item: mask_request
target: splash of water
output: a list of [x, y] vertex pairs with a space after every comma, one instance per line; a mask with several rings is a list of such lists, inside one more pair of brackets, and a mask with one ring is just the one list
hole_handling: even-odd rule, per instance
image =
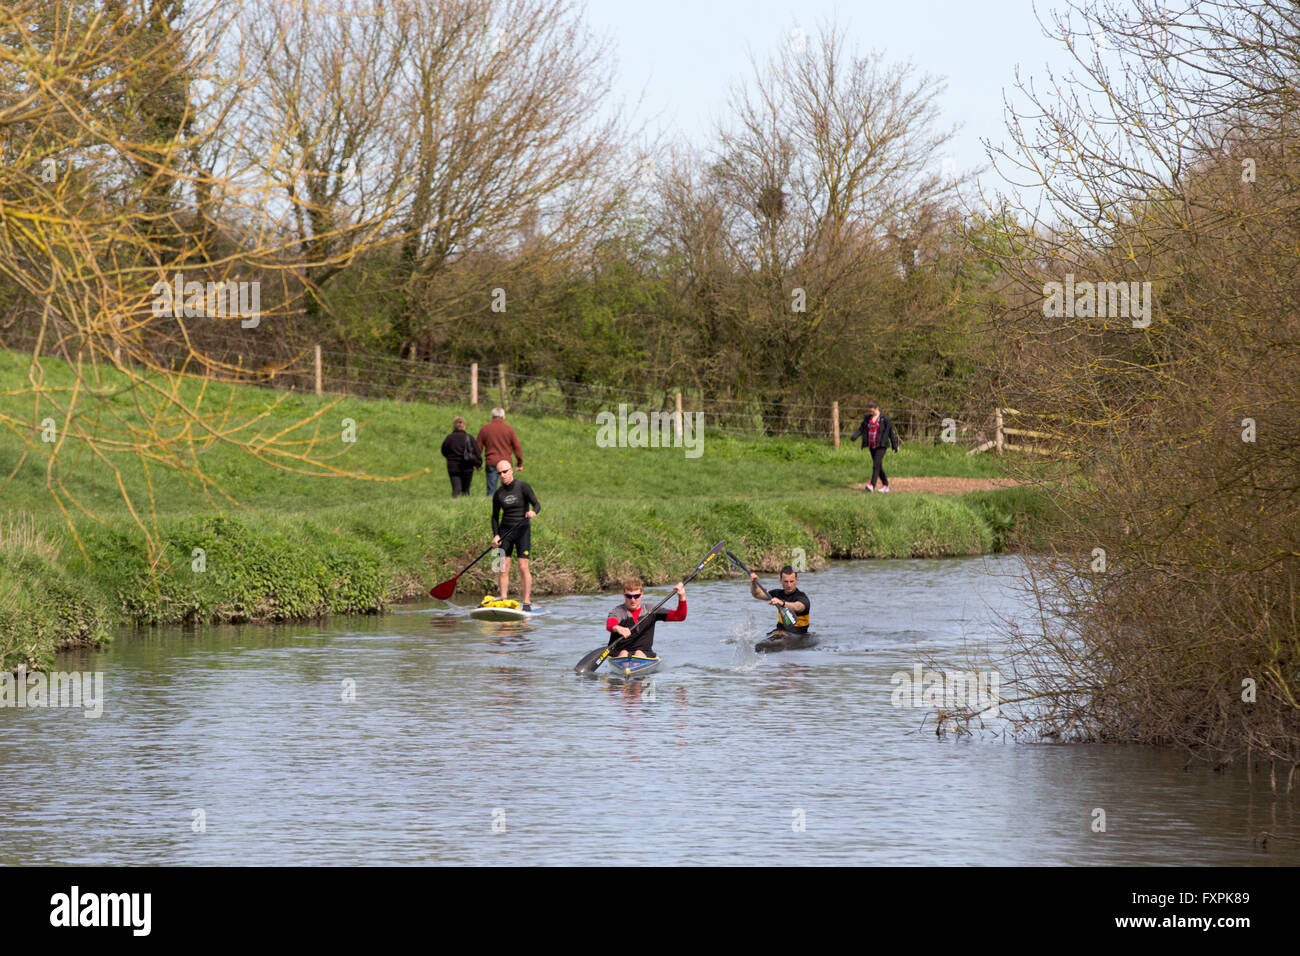
[[754, 647], [761, 630], [756, 623], [752, 613], [747, 612], [743, 621], [732, 625], [729, 636], [723, 642], [736, 645], [731, 672], [742, 673], [753, 671], [760, 664], [761, 657]]

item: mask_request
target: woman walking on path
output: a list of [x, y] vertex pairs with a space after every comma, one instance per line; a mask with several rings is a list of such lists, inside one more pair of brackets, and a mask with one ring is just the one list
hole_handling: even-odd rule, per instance
[[453, 498], [469, 493], [474, 470], [482, 465], [482, 458], [474, 437], [467, 434], [465, 418], [456, 417], [453, 422], [453, 432], [446, 437], [440, 450], [446, 460]]
[[884, 471], [883, 462], [887, 450], [892, 446], [894, 453], [898, 452], [899, 442], [890, 418], [882, 413], [877, 403], [871, 401], [867, 407], [868, 414], [850, 438], [850, 442], [861, 436], [863, 448], [868, 448], [872, 454], [873, 469], [870, 481], [865, 488], [865, 492], [874, 492], [877, 479], [882, 482], [881, 492], [889, 492], [888, 479]]

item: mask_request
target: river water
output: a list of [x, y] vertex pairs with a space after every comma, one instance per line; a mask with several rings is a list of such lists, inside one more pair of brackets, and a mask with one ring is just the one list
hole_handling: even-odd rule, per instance
[[1266, 777], [1235, 768], [1216, 774], [1167, 751], [1133, 747], [1035, 745], [1010, 741], [993, 718], [974, 737], [935, 736], [932, 707], [894, 707], [897, 675], [932, 657], [960, 660], [962, 648], [996, 640], [991, 617], [1026, 613], [1025, 599], [1013, 587], [1016, 557], [845, 563], [802, 577], [821, 644], [808, 650], [758, 656], [751, 648], [775, 617], [736, 580], [690, 585], [688, 622], [658, 626], [655, 647], [666, 663], [651, 682], [577, 677], [571, 667], [603, 641], [602, 620], [619, 595], [554, 598], [531, 627], [483, 624], [434, 601], [387, 615], [281, 627], [221, 627], [128, 632], [107, 650], [63, 656], [56, 667], [104, 672], [103, 714], [89, 719], [78, 709], [0, 708], [1, 864], [691, 864], [1300, 864], [1300, 799], [1272, 795]]

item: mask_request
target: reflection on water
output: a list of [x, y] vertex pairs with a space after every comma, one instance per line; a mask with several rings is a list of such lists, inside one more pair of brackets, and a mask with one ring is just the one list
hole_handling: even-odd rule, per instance
[[[122, 637], [110, 650], [65, 656], [59, 667], [105, 671], [105, 711], [96, 721], [75, 710], [0, 709], [0, 798], [6, 825], [0, 863], [671, 863], [1300, 864], [1297, 800], [1271, 794], [1266, 776], [1188, 768], [1182, 755], [1148, 748], [1037, 746], [1006, 742], [1002, 736], [935, 739], [932, 710], [892, 707], [893, 674], [931, 657], [959, 657], [966, 644], [992, 639], [991, 613], [1014, 613], [1021, 599], [1000, 575], [1016, 567], [1014, 558], [845, 563], [804, 577], [821, 643], [808, 650], [761, 654], [752, 649], [769, 618], [736, 580], [691, 585], [689, 621], [657, 628], [655, 647], [665, 662], [657, 674], [633, 681], [580, 678], [571, 669], [583, 654], [604, 643], [609, 595], [552, 599], [547, 617], [522, 624], [489, 624], [435, 602], [389, 615], [310, 625], [157, 630]], [[614, 808], [630, 808], [654, 823], [630, 846]], [[1090, 829], [1098, 807], [1106, 812], [1107, 832]], [[195, 809], [203, 809], [207, 829], [193, 831]]]

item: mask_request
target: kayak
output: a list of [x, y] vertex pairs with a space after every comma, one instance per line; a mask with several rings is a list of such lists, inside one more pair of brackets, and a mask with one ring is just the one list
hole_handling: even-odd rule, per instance
[[613, 669], [617, 675], [626, 679], [636, 679], [655, 672], [661, 663], [661, 658], [657, 657], [651, 658], [639, 658], [630, 656], [625, 658], [608, 658], [608, 663]]
[[817, 637], [811, 633], [796, 633], [777, 628], [771, 631], [761, 640], [755, 644], [755, 650], [769, 652], [774, 652], [809, 648], [818, 643]]
[[470, 617], [477, 620], [493, 622], [516, 622], [523, 621], [546, 614], [547, 610], [534, 604], [531, 611], [525, 611], [519, 608], [486, 606], [477, 607], [470, 612]]

